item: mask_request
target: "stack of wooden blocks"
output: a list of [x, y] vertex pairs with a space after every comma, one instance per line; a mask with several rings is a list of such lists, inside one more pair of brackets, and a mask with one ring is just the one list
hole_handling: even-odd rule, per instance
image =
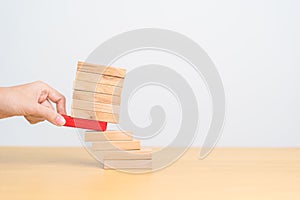
[[[111, 67], [81, 62], [78, 61], [76, 79], [73, 85], [72, 112], [72, 117], [94, 120], [118, 124], [119, 120], [120, 105], [122, 89], [126, 73], [125, 69]], [[141, 149], [140, 141], [133, 139], [131, 131], [116, 131], [114, 130], [101, 132], [93, 131], [87, 131], [85, 134], [85, 141], [92, 143], [91, 152], [101, 161], [103, 169], [152, 169], [152, 154], [150, 149]]]

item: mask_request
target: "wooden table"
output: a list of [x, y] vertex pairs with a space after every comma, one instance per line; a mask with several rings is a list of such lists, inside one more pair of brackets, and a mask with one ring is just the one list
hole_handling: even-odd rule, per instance
[[198, 160], [199, 149], [191, 149], [177, 162], [171, 166], [158, 172], [140, 175], [133, 175], [110, 170], [103, 170], [98, 167], [98, 163], [82, 148], [7, 148], [1, 147], [0, 152], [0, 199], [6, 200], [11, 199], [98, 199], [142, 200], [173, 199], [202, 199], [206, 200], [213, 199], [247, 199], [252, 200], [265, 199], [300, 199], [300, 148], [294, 149], [215, 149], [211, 155], [204, 160]]

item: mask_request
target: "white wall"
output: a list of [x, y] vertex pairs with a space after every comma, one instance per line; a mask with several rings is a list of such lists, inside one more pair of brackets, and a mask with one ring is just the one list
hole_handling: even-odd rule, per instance
[[[295, 146], [300, 147], [300, 129], [298, 125], [300, 106], [300, 82], [298, 77], [300, 72], [300, 60], [299, 56], [300, 48], [300, 6], [297, 0], [279, 1], [176, 1], [172, 0], [132, 1], [98, 1], [94, 0], [76, 1], [15, 1], [6, 0], [0, 2], [0, 22], [1, 26], [0, 37], [0, 53], [1, 57], [0, 72], [0, 86], [6, 86], [39, 80], [45, 81], [66, 95], [67, 99], [71, 99], [72, 82], [74, 78], [77, 60], [85, 59], [91, 51], [104, 41], [117, 34], [134, 29], [148, 27], [164, 28], [173, 30], [184, 34], [198, 43], [204, 48], [215, 63], [223, 80], [227, 99], [227, 119], [222, 138], [219, 142], [218, 146]], [[21, 118], [0, 119], [0, 145], [73, 146], [80, 145], [76, 131], [68, 128], [58, 128], [46, 123], [31, 126]], [[207, 102], [202, 105], [202, 127], [195, 145], [199, 145], [208, 123], [209, 109], [205, 109]], [[160, 140], [152, 140], [149, 145], [157, 145], [169, 141], [167, 136]], [[139, 57], [140, 62], [144, 61]]]

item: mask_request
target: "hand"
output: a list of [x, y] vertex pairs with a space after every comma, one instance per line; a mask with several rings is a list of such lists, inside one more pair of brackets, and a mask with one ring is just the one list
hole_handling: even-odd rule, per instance
[[[12, 87], [0, 88], [0, 118], [4, 118], [14, 116], [25, 116], [26, 120], [33, 124], [46, 120], [57, 126], [61, 126], [65, 124], [65, 119], [59, 114], [66, 114], [65, 103], [66, 101], [64, 96], [48, 85], [40, 81], [31, 83]], [[51, 102], [56, 103], [56, 111], [52, 106]]]

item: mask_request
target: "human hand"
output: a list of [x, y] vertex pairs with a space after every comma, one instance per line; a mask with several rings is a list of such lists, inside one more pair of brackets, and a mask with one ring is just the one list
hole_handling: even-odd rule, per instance
[[[29, 123], [34, 124], [46, 120], [57, 126], [61, 126], [65, 124], [65, 119], [59, 114], [66, 114], [65, 103], [66, 101], [64, 96], [54, 89], [45, 83], [38, 81], [35, 82], [17, 86], [10, 87], [0, 88], [0, 118], [4, 118], [14, 116], [24, 116]], [[50, 102], [56, 103], [56, 110], [55, 110]]]

